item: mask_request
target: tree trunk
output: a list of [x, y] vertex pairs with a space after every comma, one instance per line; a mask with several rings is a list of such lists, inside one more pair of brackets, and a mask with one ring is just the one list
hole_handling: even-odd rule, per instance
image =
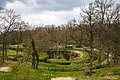
[[33, 51], [32, 56], [32, 67], [35, 68], [35, 56]]
[[113, 63], [116, 63], [116, 54], [114, 52], [113, 56], [114, 54], [113, 59]]
[[119, 59], [118, 58], [119, 54], [118, 56], [118, 52], [117, 50], [116, 57], [116, 63], [118, 66], [119, 63]]
[[92, 66], [93, 68], [92, 63], [92, 51], [90, 54], [90, 64], [89, 66], [90, 74], [88, 75], [92, 76]]
[[[31, 44], [32, 43], [33, 52], [36, 57], [37, 61], [35, 68], [37, 69], [39, 62], [39, 57], [36, 50], [35, 46], [35, 42], [32, 40]], [[33, 55], [33, 57], [34, 57], [34, 56]]]
[[98, 57], [98, 61], [101, 66], [101, 49], [100, 49]]
[[2, 59], [2, 63], [4, 63], [5, 57], [5, 46], [3, 41], [3, 50]]
[[6, 62], [5, 61], [5, 38], [3, 38], [3, 42], [2, 45], [3, 43], [2, 48], [3, 49], [2, 56], [2, 63]]
[[110, 65], [109, 55], [109, 51], [107, 54], [107, 63], [109, 67]]

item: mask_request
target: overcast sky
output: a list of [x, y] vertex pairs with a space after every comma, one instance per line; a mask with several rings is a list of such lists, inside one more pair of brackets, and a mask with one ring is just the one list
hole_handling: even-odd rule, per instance
[[[48, 25], [54, 24], [57, 25], [66, 24], [68, 20], [70, 20], [74, 18], [77, 19], [79, 18], [80, 8], [80, 6], [85, 6], [89, 4], [90, 2], [94, 2], [94, 0], [0, 0], [0, 7], [3, 7], [8, 9], [12, 9], [21, 15], [22, 19], [26, 22], [30, 22], [28, 23], [37, 25], [41, 24]], [[112, 0], [118, 3], [120, 3], [120, 0]]]

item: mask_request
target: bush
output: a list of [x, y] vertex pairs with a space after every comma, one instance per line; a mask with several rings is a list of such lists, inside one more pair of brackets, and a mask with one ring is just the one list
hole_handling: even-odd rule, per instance
[[113, 68], [112, 70], [115, 76], [116, 75], [120, 75], [120, 68]]
[[39, 60], [44, 60], [48, 58], [48, 56], [44, 53], [40, 53], [39, 56]]
[[31, 69], [30, 65], [29, 65], [25, 63], [16, 63], [12, 68], [13, 80], [34, 80], [34, 75], [33, 77]]

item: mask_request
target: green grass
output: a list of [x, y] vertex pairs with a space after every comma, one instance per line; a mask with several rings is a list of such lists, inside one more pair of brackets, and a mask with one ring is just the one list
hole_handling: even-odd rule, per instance
[[[7, 51], [7, 55], [16, 55], [16, 51], [14, 50], [8, 49]], [[25, 53], [20, 51], [17, 53], [23, 55]], [[0, 50], [0, 53], [2, 53], [2, 50]]]
[[[83, 71], [79, 71], [65, 72], [57, 71], [53, 71], [42, 69], [32, 69], [31, 67], [32, 73], [32, 74], [35, 78], [35, 80], [51, 80], [51, 78], [64, 77], [72, 77], [76, 79], [77, 80], [120, 80], [120, 67], [115, 66], [113, 67], [109, 67], [97, 69], [92, 70], [94, 71], [94, 72], [91, 77], [84, 74], [87, 72]], [[11, 72], [7, 73], [0, 72], [0, 80], [12, 80], [12, 78], [13, 76]], [[11, 66], [15, 64], [14, 63], [11, 63], [7, 66]]]
[[84, 67], [88, 65], [86, 64], [71, 64], [67, 65], [63, 64], [62, 65], [58, 64], [54, 64], [42, 62], [39, 62], [39, 66], [41, 66], [46, 69], [49, 70], [61, 71], [65, 71], [63, 70], [67, 71], [80, 70]]
[[[16, 51], [14, 50], [8, 49], [7, 52], [8, 55], [16, 55]], [[18, 54], [23, 55], [25, 53], [20, 51], [19, 50]]]
[[12, 75], [10, 73], [6, 73], [0, 72], [0, 80], [11, 80], [12, 79]]
[[46, 59], [48, 56], [44, 53], [40, 53], [39, 55], [39, 59], [42, 60]]
[[[14, 50], [8, 49], [7, 52], [8, 57], [10, 57], [10, 55], [16, 55], [16, 51]], [[28, 54], [23, 53], [25, 52], [19, 51], [18, 54], [20, 55], [24, 55], [22, 56], [28, 57], [32, 59], [32, 55]], [[46, 54], [42, 53], [39, 54], [39, 59], [42, 60], [46, 59], [48, 56]], [[0, 49], [0, 54], [2, 54], [2, 51]]]
[[62, 77], [74, 77], [72, 78], [76, 77], [74, 78], [79, 77], [83, 75], [85, 73], [80, 71], [66, 72], [60, 72], [56, 71], [42, 70], [33, 70], [33, 75], [35, 75], [36, 79], [37, 80], [51, 80], [51, 78]]
[[[102, 53], [101, 54], [101, 62], [102, 62], [107, 58], [106, 54]], [[94, 62], [93, 60], [93, 65], [96, 66], [100, 65], [99, 64], [99, 62], [97, 58]], [[94, 51], [94, 53], [99, 54], [99, 52], [98, 51]]]
[[[76, 79], [77, 80], [119, 80], [120, 78], [120, 74], [114, 74], [114, 69], [116, 71], [120, 71], [120, 68], [115, 68], [117, 67], [113, 68], [103, 68], [94, 70], [95, 74], [94, 72], [93, 74], [90, 78], [90, 76], [86, 76], [84, 71], [78, 71], [66, 72], [52, 71], [41, 69], [36, 69], [38, 70], [32, 69], [32, 74], [35, 78], [35, 80], [51, 80], [51, 78], [64, 77], [71, 77]], [[12, 79], [12, 75], [9, 73], [4, 73], [0, 72], [0, 80], [11, 80]]]
[[[16, 51], [14, 50], [8, 49], [7, 51], [7, 55], [8, 59], [15, 60], [16, 60]], [[27, 55], [23, 52], [19, 51], [18, 54], [19, 55], [25, 56]], [[2, 54], [2, 51], [0, 51], [0, 54]]]

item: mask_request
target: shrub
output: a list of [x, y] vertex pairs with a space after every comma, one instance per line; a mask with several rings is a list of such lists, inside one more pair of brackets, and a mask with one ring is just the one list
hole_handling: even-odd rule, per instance
[[112, 70], [115, 76], [116, 75], [120, 75], [120, 68], [113, 68]]
[[17, 63], [12, 67], [13, 79], [14, 80], [34, 80], [34, 75], [33, 77], [31, 69], [30, 65], [29, 65], [25, 63]]
[[40, 53], [39, 56], [39, 60], [44, 60], [48, 58], [48, 56], [44, 53]]

